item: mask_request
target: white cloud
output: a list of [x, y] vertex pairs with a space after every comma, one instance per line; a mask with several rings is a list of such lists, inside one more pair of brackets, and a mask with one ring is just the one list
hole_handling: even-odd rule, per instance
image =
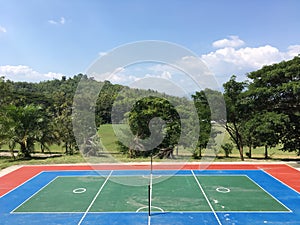
[[163, 71], [161, 75], [161, 78], [167, 79], [171, 79], [172, 78], [172, 74], [168, 71]]
[[6, 33], [7, 32], [6, 28], [0, 25], [0, 33]]
[[60, 20], [60, 24], [63, 24], [61, 25], [65, 24], [66, 21], [64, 17], [61, 17]]
[[45, 80], [54, 79], [61, 79], [62, 75], [63, 77], [64, 75], [60, 73], [51, 72], [45, 73], [41, 73], [37, 71], [36, 71], [28, 66], [22, 65], [13, 66], [11, 65], [7, 65], [3, 66], [0, 66], [0, 76], [3, 76], [7, 79], [14, 81], [20, 81], [37, 82]]
[[212, 43], [213, 47], [218, 48], [230, 47], [234, 48], [242, 46], [246, 43], [237, 36], [231, 35], [233, 36], [229, 36], [229, 39], [225, 38], [225, 39], [218, 40]]
[[108, 54], [107, 52], [99, 52], [98, 55], [100, 56], [104, 56]]
[[201, 58], [215, 75], [219, 82], [223, 83], [227, 81], [232, 74], [239, 76], [242, 80], [246, 78], [246, 73], [254, 71], [259, 69], [266, 65], [270, 65], [285, 60], [289, 60], [300, 53], [300, 45], [294, 45], [288, 47], [287, 51], [281, 51], [277, 48], [269, 45], [254, 47], [247, 47], [236, 49], [232, 47], [225, 47], [201, 56]]
[[66, 19], [63, 17], [59, 18], [61, 19], [53, 20], [48, 20], [48, 23], [55, 25], [64, 25], [66, 23]]
[[[139, 63], [123, 68], [118, 68], [111, 73], [102, 74], [97, 77], [110, 80], [111, 82], [130, 86], [143, 83], [143, 87], [146, 87], [147, 82], [152, 89], [154, 83], [158, 90], [159, 86], [166, 88], [164, 83], [170, 82], [176, 84], [180, 87], [187, 93], [191, 93], [196, 90], [207, 88], [219, 89], [223, 84], [229, 80], [230, 76], [237, 75], [239, 80], [245, 80], [247, 73], [260, 69], [265, 65], [270, 65], [285, 60], [289, 60], [300, 53], [300, 45], [291, 45], [284, 51], [270, 45], [266, 45], [254, 47], [245, 46], [237, 48], [245, 44], [245, 42], [236, 36], [231, 36], [229, 40], [215, 43], [214, 45], [221, 47], [209, 53], [196, 57], [194, 55], [183, 57], [177, 61], [174, 67], [163, 63]], [[170, 88], [170, 93], [175, 91]], [[102, 53], [98, 55], [106, 55]], [[184, 67], [184, 71], [180, 70]], [[161, 82], [157, 82], [159, 79]]]
[[288, 51], [286, 55], [286, 57], [287, 57], [291, 58], [300, 54], [300, 45], [292, 45], [288, 47]]

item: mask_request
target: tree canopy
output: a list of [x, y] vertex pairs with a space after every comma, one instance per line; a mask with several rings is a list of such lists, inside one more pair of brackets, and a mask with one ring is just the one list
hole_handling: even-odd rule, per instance
[[[156, 135], [164, 135], [161, 144], [155, 147], [157, 152], [161, 149], [170, 149], [169, 154], [164, 156], [171, 156], [180, 136], [180, 144], [186, 148], [191, 142], [188, 136], [195, 136], [199, 152], [195, 152], [194, 157], [201, 158], [201, 149], [206, 147], [210, 138], [214, 132], [211, 123], [215, 120], [223, 123], [225, 120], [224, 126], [239, 151], [241, 159], [244, 160], [244, 146], [249, 147], [249, 154], [251, 158], [251, 150], [261, 146], [265, 146], [265, 157], [268, 157], [268, 148], [280, 145], [283, 151], [295, 152], [300, 156], [300, 55], [294, 59], [267, 66], [247, 74], [248, 81], [237, 81], [236, 76], [232, 76], [229, 81], [223, 84], [224, 89], [223, 93], [213, 90], [199, 90], [192, 95], [190, 99], [171, 96], [151, 90], [132, 89], [121, 85], [113, 84], [108, 81], [100, 82], [81, 74], [68, 78], [56, 79], [37, 83], [21, 82], [13, 82], [0, 76], [0, 145], [7, 144], [12, 150], [19, 145], [21, 155], [29, 157], [36, 143], [39, 143], [42, 150], [54, 143], [60, 144], [64, 147], [66, 154], [73, 154], [79, 151], [79, 147], [85, 146], [85, 153], [89, 152], [95, 155], [101, 150], [90, 146], [99, 141], [95, 139], [98, 126], [109, 123], [122, 123], [128, 119], [132, 133], [136, 136], [136, 147], [145, 149], [145, 146], [139, 145], [138, 141], [149, 138], [157, 131]], [[75, 140], [73, 118], [77, 119], [77, 130], [89, 130], [87, 135]], [[80, 81], [86, 80], [88, 85], [84, 87], [75, 103], [73, 99]], [[88, 90], [101, 86], [101, 92], [96, 97]], [[227, 118], [221, 118], [225, 110], [223, 102], [223, 96], [226, 103]], [[90, 130], [91, 124], [85, 124], [86, 120], [96, 124], [96, 129]], [[74, 103], [81, 106], [83, 110], [74, 112]], [[96, 98], [95, 105], [90, 104], [91, 98]], [[196, 110], [196, 117], [190, 109], [194, 106]], [[199, 126], [199, 130], [192, 126], [196, 121]], [[144, 98], [137, 98], [137, 96], [149, 96]], [[181, 133], [187, 134], [182, 138]], [[198, 135], [194, 135], [196, 131]]]

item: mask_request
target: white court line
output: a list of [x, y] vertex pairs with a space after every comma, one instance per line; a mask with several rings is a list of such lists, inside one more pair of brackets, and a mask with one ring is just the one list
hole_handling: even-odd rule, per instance
[[192, 173], [200, 189], [206, 200], [214, 215], [219, 225], [223, 225], [222, 224], [219, 219], [209, 200], [202, 187], [199, 181], [195, 175], [193, 170], [191, 170]]
[[[266, 171], [265, 169], [259, 169], [265, 174], [266, 174], [272, 178], [276, 180], [293, 191], [299, 194], [300, 194], [300, 192], [291, 187], [287, 184], [282, 181]], [[295, 167], [294, 169], [296, 169]]]
[[12, 189], [6, 193], [4, 195], [0, 196], [0, 199], [5, 196], [9, 194], [10, 193], [23, 185], [28, 182], [37, 177], [45, 171], [42, 171], [40, 172], [29, 179], [20, 184]]
[[151, 225], [151, 216], [148, 216], [148, 225]]
[[294, 212], [290, 209], [284, 204], [275, 197], [272, 195], [267, 191], [260, 185], [251, 178], [248, 176], [247, 176], [250, 181], [251, 181], [256, 185], [263, 191], [273, 199], [285, 208], [290, 212]]
[[150, 200], [149, 198], [150, 203], [149, 206], [150, 208], [149, 209], [150, 215], [148, 215], [148, 225], [151, 225], [151, 214], [152, 200], [152, 186], [153, 186], [152, 182], [153, 176], [151, 171], [150, 178], [150, 198], [149, 196]]
[[113, 170], [112, 170], [104, 182], [100, 188], [92, 201], [86, 210], [84, 214], [78, 223], [78, 225], [81, 225], [82, 222], [86, 216], [92, 206], [102, 190], [109, 179], [113, 172]]
[[50, 184], [55, 181], [58, 177], [55, 177], [55, 178], [51, 180], [45, 185], [36, 192], [33, 194], [19, 205], [9, 213], [13, 214], [11, 213], [17, 213], [13, 211], [15, 211], [31, 199], [39, 193], [44, 189]]

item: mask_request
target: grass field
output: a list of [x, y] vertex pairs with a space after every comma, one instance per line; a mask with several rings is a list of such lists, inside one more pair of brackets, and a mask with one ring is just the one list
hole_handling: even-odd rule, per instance
[[[40, 154], [39, 146], [36, 146], [36, 154], [32, 154], [34, 159], [30, 160], [25, 160], [23, 159], [13, 160], [9, 153], [7, 152], [8, 146], [2, 145], [0, 152], [0, 169], [2, 169], [12, 165], [23, 164], [58, 164], [79, 163], [83, 163], [87, 162], [85, 158], [80, 154], [68, 155], [64, 155], [64, 149], [60, 146], [54, 145], [50, 147], [50, 151], [46, 151], [42, 158]], [[102, 142], [106, 149], [106, 154], [110, 154], [114, 159], [120, 162], [139, 162], [150, 161], [146, 158], [137, 158], [135, 159], [129, 158], [118, 150], [117, 139], [115, 135], [111, 125], [105, 124], [100, 127], [99, 132]], [[294, 152], [284, 152], [279, 150], [280, 146], [276, 146], [278, 147], [268, 149], [270, 160], [300, 160], [300, 157], [297, 157]], [[220, 144], [229, 143], [231, 142], [228, 134], [225, 132], [223, 141], [219, 144], [217, 156], [219, 156], [214, 161], [223, 161], [227, 162], [234, 161], [240, 161], [238, 149], [233, 149], [233, 151], [229, 158], [225, 158], [225, 153], [220, 149]], [[252, 159], [245, 158], [245, 160], [264, 160], [264, 147], [260, 147], [252, 150]], [[178, 161], [190, 161], [191, 152], [186, 149], [179, 147], [179, 157], [177, 155]], [[220, 137], [221, 136], [217, 137], [217, 141], [220, 142]], [[245, 147], [244, 151], [245, 153], [249, 150]], [[108, 159], [104, 157], [103, 161], [104, 162]], [[159, 161], [159, 158], [154, 160]]]

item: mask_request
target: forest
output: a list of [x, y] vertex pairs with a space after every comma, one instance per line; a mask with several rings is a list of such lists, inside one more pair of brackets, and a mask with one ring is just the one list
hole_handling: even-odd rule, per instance
[[[18, 150], [18, 157], [30, 158], [38, 145], [42, 152], [46, 151], [50, 146], [55, 144], [62, 147], [66, 155], [79, 154], [79, 149], [83, 149], [81, 153], [98, 156], [101, 151], [101, 147], [95, 135], [98, 128], [105, 124], [129, 122], [131, 132], [134, 136], [128, 145], [119, 141], [120, 151], [132, 158], [149, 156], [149, 152], [143, 151], [148, 145], [153, 147], [153, 153], [160, 158], [172, 158], [175, 147], [179, 144], [188, 148], [191, 141], [184, 138], [192, 135], [188, 132], [198, 132], [196, 136], [196, 145], [193, 151], [193, 158], [201, 158], [203, 149], [214, 145], [212, 140], [219, 132], [213, 128], [212, 122], [220, 124], [228, 133], [232, 141], [239, 152], [241, 161], [246, 155], [251, 158], [252, 150], [258, 147], [264, 146], [266, 159], [268, 155], [268, 148], [280, 145], [281, 151], [295, 152], [295, 155], [300, 155], [300, 59], [298, 55], [294, 59], [267, 66], [247, 74], [247, 80], [239, 82], [234, 74], [230, 80], [223, 84], [223, 92], [207, 89], [197, 91], [188, 98], [171, 96], [151, 90], [134, 89], [107, 81], [99, 82], [83, 74], [35, 83], [10, 81], [4, 77], [0, 77], [0, 146], [7, 146], [11, 152]], [[82, 80], [86, 80], [89, 84], [102, 87], [94, 106], [88, 106], [89, 112], [74, 112], [74, 98], [78, 85]], [[76, 116], [82, 129], [90, 129], [84, 123], [84, 118], [91, 114], [92, 111], [96, 130], [92, 130], [86, 136], [79, 139], [75, 137], [72, 120]], [[159, 145], [151, 146], [151, 140], [146, 141], [151, 135], [155, 135], [155, 130], [158, 135], [163, 134], [163, 138]], [[221, 111], [226, 107], [226, 118], [220, 116], [218, 111], [211, 111], [212, 104]], [[81, 93], [82, 97], [78, 104], [86, 104], [89, 92], [87, 87], [86, 93]], [[196, 120], [189, 107], [195, 107], [198, 119]], [[180, 133], [186, 134], [179, 143]], [[149, 96], [142, 98], [136, 101], [137, 96]], [[199, 126], [200, 130], [195, 130], [195, 123]], [[160, 118], [164, 123], [159, 120], [152, 118]], [[224, 107], [221, 102], [225, 101]], [[118, 112], [113, 115], [114, 110]], [[122, 91], [122, 96], [118, 95]], [[12, 157], [16, 157], [13, 153]]]

